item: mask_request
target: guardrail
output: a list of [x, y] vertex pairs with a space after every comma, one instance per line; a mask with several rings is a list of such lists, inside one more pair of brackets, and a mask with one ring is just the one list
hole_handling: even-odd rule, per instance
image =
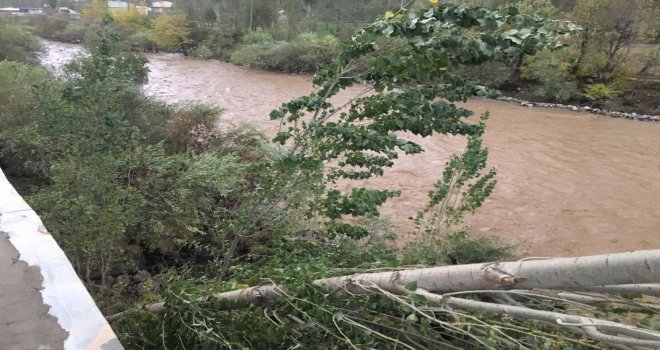
[[123, 350], [122, 346], [75, 272], [70, 262], [60, 247], [43, 225], [39, 217], [15, 190], [0, 169], [0, 349], [56, 349], [77, 350], [82, 349]]

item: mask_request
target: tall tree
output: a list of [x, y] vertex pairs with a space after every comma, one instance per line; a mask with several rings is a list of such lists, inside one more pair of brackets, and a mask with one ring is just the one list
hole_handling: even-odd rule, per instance
[[620, 1], [616, 0], [579, 0], [572, 15], [573, 20], [583, 28], [582, 32], [577, 36], [578, 56], [573, 66], [573, 73], [578, 73], [587, 66], [592, 67], [591, 72], [582, 72], [586, 74], [594, 74], [600, 79], [607, 81], [611, 79], [614, 72], [622, 63], [626, 62], [629, 56], [629, 49], [636, 39], [641, 28], [641, 20], [645, 2], [641, 0]]

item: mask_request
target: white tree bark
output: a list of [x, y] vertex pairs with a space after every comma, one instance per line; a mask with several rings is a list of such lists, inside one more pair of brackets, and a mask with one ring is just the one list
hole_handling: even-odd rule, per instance
[[[660, 286], [660, 271], [660, 250], [649, 250], [605, 255], [541, 260], [525, 260], [514, 262], [505, 262], [449, 266], [351, 275], [317, 280], [313, 282], [330, 293], [339, 289], [345, 289], [352, 293], [369, 293], [361, 286], [372, 285], [393, 293], [400, 293], [405, 286], [411, 284], [433, 293], [442, 293], [483, 290], [534, 289], [582, 290], [643, 293], [647, 291], [655, 293]], [[217, 298], [238, 301], [248, 301], [258, 303], [271, 301], [281, 293], [280, 287], [273, 285], [266, 285], [217, 294]]]
[[[614, 254], [579, 257], [463, 265], [358, 274], [320, 279], [312, 282], [331, 294], [341, 289], [353, 294], [366, 294], [378, 290], [396, 294], [418, 294], [433, 302], [442, 302], [442, 308], [455, 308], [480, 312], [492, 312], [522, 318], [549, 322], [574, 330], [610, 346], [625, 349], [660, 349], [660, 333], [603, 320], [575, 315], [536, 310], [522, 306], [496, 304], [440, 295], [445, 293], [478, 291], [499, 293], [497, 291], [524, 292], [533, 289], [549, 289], [567, 291], [587, 291], [603, 293], [660, 295], [660, 250], [650, 250]], [[215, 294], [217, 298], [234, 302], [247, 302], [268, 305], [287, 292], [284, 288], [275, 284], [269, 284]], [[570, 293], [559, 293], [560, 298], [586, 304], [600, 302], [596, 298]], [[146, 306], [151, 312], [164, 312], [166, 306], [163, 302]], [[121, 313], [107, 317], [110, 322], [121, 317]]]
[[355, 280], [373, 283], [386, 290], [396, 292], [399, 287], [415, 282], [418, 287], [429, 291], [442, 293], [475, 290], [502, 289], [529, 289], [533, 288], [546, 289], [577, 289], [588, 287], [610, 285], [660, 283], [660, 250], [651, 250], [571, 258], [563, 258], [482, 264], [461, 265], [356, 275], [317, 280], [314, 283], [329, 290], [351, 285], [351, 281]]

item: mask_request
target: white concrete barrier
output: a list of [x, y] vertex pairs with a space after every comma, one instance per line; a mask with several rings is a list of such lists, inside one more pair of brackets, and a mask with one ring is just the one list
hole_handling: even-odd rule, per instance
[[26, 349], [53, 350], [57, 349], [76, 350], [80, 349], [123, 350], [122, 346], [75, 272], [71, 264], [60, 247], [43, 225], [39, 217], [16, 191], [0, 169], [0, 278], [5, 279], [0, 281], [0, 349]]

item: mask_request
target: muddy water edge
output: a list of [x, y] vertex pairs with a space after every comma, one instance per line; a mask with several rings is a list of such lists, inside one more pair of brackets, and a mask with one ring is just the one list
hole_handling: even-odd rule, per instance
[[[660, 248], [660, 123], [642, 122], [561, 110], [523, 107], [515, 104], [484, 99], [473, 99], [465, 106], [477, 113], [491, 112], [484, 141], [490, 150], [490, 165], [498, 170], [496, 189], [487, 202], [466, 221], [474, 234], [496, 235], [517, 242], [523, 242], [522, 254], [537, 256], [570, 256], [644, 249]], [[198, 100], [217, 105], [226, 109], [218, 124], [225, 125], [251, 122], [273, 136], [279, 125], [268, 120], [269, 112], [284, 102], [312, 91], [311, 77], [253, 70], [214, 60], [203, 61], [186, 59], [180, 55], [149, 54], [149, 82], [144, 88], [146, 93], [168, 102]], [[440, 175], [444, 164], [450, 154], [461, 151], [465, 143], [462, 138], [439, 135], [415, 140], [422, 144], [427, 152], [417, 156], [400, 158], [398, 164], [383, 177], [368, 181], [367, 186], [402, 189], [402, 196], [385, 205], [382, 212], [402, 232], [410, 232], [412, 226], [409, 220], [427, 201], [427, 191]], [[44, 61], [58, 64], [79, 51], [78, 46], [46, 41]], [[336, 102], [345, 101], [363, 88], [356, 87], [337, 97]]]

